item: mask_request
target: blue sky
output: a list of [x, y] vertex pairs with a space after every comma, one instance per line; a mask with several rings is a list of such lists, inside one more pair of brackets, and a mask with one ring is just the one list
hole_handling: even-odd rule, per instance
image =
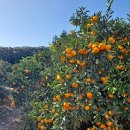
[[[54, 34], [55, 35], [59, 36], [64, 29], [68, 32], [73, 29], [73, 26], [69, 23], [69, 19], [78, 7], [84, 6], [89, 10], [91, 11], [90, 15], [91, 14], [100, 10], [104, 12], [106, 8], [105, 7], [106, 0], [0, 0], [0, 46], [8, 46], [12, 47], [19, 46], [47, 46], [52, 42], [53, 38]], [[115, 17], [121, 17], [125, 18], [128, 16], [125, 14], [130, 13], [130, 0], [115, 0], [114, 4], [113, 5], [113, 10], [115, 11], [114, 16]]]

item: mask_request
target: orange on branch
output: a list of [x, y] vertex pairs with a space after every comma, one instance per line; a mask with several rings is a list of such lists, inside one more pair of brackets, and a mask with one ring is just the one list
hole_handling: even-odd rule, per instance
[[114, 43], [115, 43], [115, 39], [113, 37], [109, 37], [108, 40], [109, 42]]
[[94, 36], [96, 35], [96, 32], [95, 31], [91, 31], [91, 35]]
[[70, 48], [66, 48], [65, 52], [67, 53], [71, 53], [71, 49]]
[[73, 60], [72, 58], [70, 61], [71, 64], [74, 64], [75, 62], [74, 58]]
[[85, 106], [85, 110], [88, 111], [90, 110], [90, 106], [86, 105], [88, 106]]
[[72, 56], [76, 56], [76, 51], [74, 50], [72, 50], [71, 53]]
[[97, 22], [99, 18], [98, 16], [93, 16], [92, 18], [92, 22]]
[[98, 47], [99, 47], [99, 50], [105, 50], [106, 49], [106, 45], [104, 43], [100, 43]]
[[77, 89], [78, 87], [78, 83], [73, 83], [72, 86]]
[[67, 98], [71, 97], [71, 94], [69, 93], [65, 93], [65, 98]]
[[114, 115], [112, 114], [114, 113], [110, 110], [106, 113], [110, 116]]
[[83, 54], [86, 55], [88, 54], [88, 50], [84, 50]]
[[85, 79], [86, 83], [90, 83], [91, 81], [91, 79], [89, 78], [87, 78]]
[[67, 52], [66, 56], [68, 59], [72, 58], [72, 55], [68, 53]]
[[108, 121], [107, 124], [107, 126], [112, 126], [113, 123], [110, 121]]
[[93, 98], [93, 94], [90, 92], [86, 92], [86, 95], [88, 99], [92, 99]]
[[110, 44], [106, 45], [106, 46], [105, 50], [108, 51], [112, 49], [110, 48], [112, 48]]
[[91, 24], [87, 24], [86, 26], [87, 28], [91, 28], [92, 25]]
[[68, 81], [71, 77], [69, 74], [66, 74], [66, 78]]
[[104, 124], [100, 124], [100, 128], [102, 129], [106, 128], [106, 125]]
[[84, 52], [84, 50], [83, 49], [79, 49], [78, 53], [79, 52], [81, 54], [85, 53]]
[[114, 56], [110, 54], [106, 57], [110, 60], [113, 60]]
[[100, 52], [99, 48], [98, 47], [94, 47], [92, 51], [92, 53], [96, 54]]

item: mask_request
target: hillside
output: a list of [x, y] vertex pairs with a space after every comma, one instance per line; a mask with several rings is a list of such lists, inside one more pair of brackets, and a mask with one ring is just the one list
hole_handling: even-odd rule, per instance
[[18, 62], [22, 57], [31, 56], [35, 53], [36, 53], [45, 49], [47, 48], [43, 46], [40, 47], [13, 47], [15, 48], [9, 47], [0, 47], [0, 60], [3, 60], [8, 62], [12, 64], [14, 64]]

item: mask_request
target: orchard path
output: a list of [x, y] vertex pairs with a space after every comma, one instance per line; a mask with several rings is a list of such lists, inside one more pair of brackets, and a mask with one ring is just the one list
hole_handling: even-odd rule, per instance
[[12, 109], [9, 104], [5, 105], [2, 105], [1, 103], [0, 108], [0, 130], [20, 130], [20, 127], [22, 122], [21, 120], [23, 112], [22, 113], [22, 108], [18, 108]]
[[21, 109], [15, 108], [17, 109], [11, 110], [7, 113], [6, 114], [1, 116], [0, 119], [0, 130], [20, 130], [21, 120], [21, 116], [22, 114]]

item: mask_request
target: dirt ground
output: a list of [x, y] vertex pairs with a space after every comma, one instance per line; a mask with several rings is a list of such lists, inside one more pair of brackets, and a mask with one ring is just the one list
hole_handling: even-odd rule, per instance
[[[21, 123], [22, 113], [22, 109], [20, 108], [16, 108], [12, 109], [10, 105], [10, 101], [6, 100], [5, 99], [2, 103], [0, 99], [0, 130], [20, 130]], [[7, 89], [9, 88], [4, 87], [6, 86], [2, 87], [0, 86], [1, 89], [5, 88], [4, 89], [4, 91], [11, 91]]]
[[[0, 120], [0, 130], [20, 130], [21, 123], [22, 111], [21, 109], [17, 108], [12, 110], [8, 110], [8, 112], [4, 113], [6, 114], [1, 115]], [[5, 109], [4, 106], [3, 109]]]

